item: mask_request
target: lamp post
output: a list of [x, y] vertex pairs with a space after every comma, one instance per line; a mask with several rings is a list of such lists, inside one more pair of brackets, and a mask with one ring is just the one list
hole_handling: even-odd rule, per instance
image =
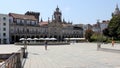
[[47, 26], [48, 38], [50, 38], [50, 25], [49, 27], [50, 21], [48, 16], [48, 25]]
[[14, 19], [13, 24], [14, 32], [13, 37], [14, 35], [13, 39], [14, 37], [14, 45], [16, 41], [16, 30], [15, 25], [16, 27], [16, 21], [17, 23], [16, 19]]
[[23, 51], [23, 58], [27, 58], [27, 53], [28, 55], [27, 48], [27, 24], [26, 20], [24, 24], [25, 32], [24, 30], [25, 35], [24, 46], [22, 49]]
[[101, 43], [100, 43], [102, 39], [101, 38], [100, 36], [99, 38], [99, 33], [101, 36], [101, 29], [100, 24], [98, 19], [97, 22], [97, 28], [98, 28], [97, 32], [98, 30], [97, 35], [97, 49], [98, 51], [100, 47], [101, 49]]
[[25, 32], [25, 39], [24, 48], [27, 49], [27, 23], [26, 20], [24, 24]]

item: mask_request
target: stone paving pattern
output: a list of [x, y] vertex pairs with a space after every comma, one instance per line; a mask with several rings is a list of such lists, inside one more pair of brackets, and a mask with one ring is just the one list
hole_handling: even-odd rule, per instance
[[0, 47], [0, 54], [10, 54], [16, 52], [21, 49], [22, 46], [16, 46], [12, 44], [1, 44]]
[[[48, 50], [46, 51], [44, 46], [28, 46], [28, 48], [27, 48], [29, 55], [28, 53], [28, 58], [27, 58], [25, 63], [24, 68], [120, 68], [120, 54], [119, 52], [115, 52], [117, 53], [110, 51], [112, 52], [107, 51], [103, 50], [105, 51], [99, 50], [101, 51], [97, 51], [97, 44], [95, 43], [74, 43], [73, 45], [73, 43], [70, 45], [62, 45], [52, 46], [48, 46]], [[120, 44], [115, 44], [114, 48], [113, 46], [112, 48], [111, 44], [102, 44], [102, 48], [105, 48], [117, 50], [119, 51], [120, 49]]]

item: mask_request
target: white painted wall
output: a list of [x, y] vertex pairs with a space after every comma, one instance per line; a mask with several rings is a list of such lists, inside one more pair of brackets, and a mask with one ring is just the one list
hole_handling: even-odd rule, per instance
[[[9, 42], [9, 16], [6, 14], [0, 14], [0, 44], [4, 44], [4, 43], [8, 44]], [[5, 35], [6, 36], [3, 35], [4, 33]], [[6, 40], [6, 41], [3, 40], [7, 39]], [[5, 30], [4, 31], [4, 29], [5, 29]]]

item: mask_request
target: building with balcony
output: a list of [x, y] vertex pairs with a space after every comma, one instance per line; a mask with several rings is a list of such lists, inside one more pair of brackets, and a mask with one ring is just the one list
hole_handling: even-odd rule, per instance
[[30, 11], [26, 12], [27, 13], [23, 14], [9, 13], [10, 21], [9, 20], [10, 26], [10, 43], [19, 42], [19, 39], [22, 38], [31, 38], [38, 37], [38, 36], [40, 32], [40, 27], [38, 23], [39, 23], [39, 17], [40, 13], [34, 12], [28, 12]]
[[0, 43], [12, 43], [19, 42], [20, 40], [20, 38], [33, 38], [31, 39], [36, 38], [55, 38], [59, 41], [63, 41], [66, 38], [82, 38], [83, 36], [83, 29], [80, 27], [76, 25], [72, 24], [72, 22], [67, 22], [63, 19], [62, 18], [62, 13], [58, 7], [57, 7], [53, 14], [52, 19], [48, 19], [48, 21], [44, 21], [41, 19], [40, 23], [39, 20], [40, 13], [38, 12], [31, 12], [29, 11], [24, 14], [10, 13], [8, 15], [6, 14], [7, 15], [1, 14], [0, 17]]

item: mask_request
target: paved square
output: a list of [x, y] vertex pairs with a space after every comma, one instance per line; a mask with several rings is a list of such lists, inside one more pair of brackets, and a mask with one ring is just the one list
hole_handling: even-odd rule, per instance
[[[119, 52], [115, 52], [117, 53], [110, 51], [112, 52], [107, 51], [103, 50], [105, 51], [99, 51], [95, 50], [97, 49], [96, 43], [74, 43], [76, 44], [66, 45], [49, 46], [48, 45], [48, 49], [46, 52], [44, 46], [28, 46], [28, 53], [29, 51], [28, 58], [26, 60], [24, 68], [120, 68], [120, 54]], [[115, 44], [114, 48], [113, 46], [112, 48], [111, 44], [103, 44], [102, 47], [103, 48], [115, 49], [119, 51], [120, 49], [120, 44]]]

